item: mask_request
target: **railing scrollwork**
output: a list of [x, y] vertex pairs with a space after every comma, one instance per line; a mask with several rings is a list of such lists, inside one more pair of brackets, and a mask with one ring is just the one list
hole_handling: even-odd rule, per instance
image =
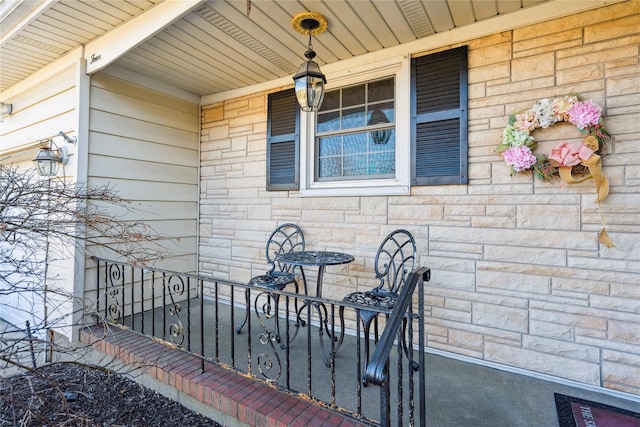
[[124, 265], [114, 264], [110, 264], [105, 274], [107, 280], [106, 297], [106, 315], [109, 321], [116, 323], [120, 322], [124, 315], [121, 303], [124, 290], [122, 282], [124, 277]]
[[173, 317], [173, 323], [169, 324], [168, 331], [172, 343], [177, 346], [182, 346], [185, 340], [184, 329], [180, 314], [182, 307], [180, 302], [175, 299], [184, 296], [186, 287], [184, 279], [180, 275], [163, 273], [163, 280], [166, 282], [164, 288], [167, 293], [170, 300], [168, 307], [167, 307], [169, 315]]
[[279, 342], [280, 338], [279, 328], [274, 325], [275, 329], [271, 329], [265, 321], [270, 319], [277, 323], [278, 317], [275, 308], [278, 305], [273, 303], [273, 299], [279, 297], [267, 291], [257, 293], [254, 304], [254, 310], [263, 330], [259, 334], [259, 340], [260, 344], [268, 346], [269, 355], [264, 350], [257, 356], [258, 369], [263, 378], [268, 382], [275, 383], [280, 377], [282, 373], [282, 364], [274, 343]]
[[[265, 288], [199, 275], [187, 274], [94, 258], [97, 265], [95, 294], [87, 293], [87, 298], [96, 298], [97, 319], [164, 341], [201, 358], [203, 372], [207, 360], [298, 396], [303, 396], [354, 418], [363, 425], [400, 425], [425, 425], [425, 375], [424, 352], [419, 350], [425, 348], [424, 311], [424, 281], [429, 280], [429, 268], [419, 268], [410, 273], [392, 308], [371, 307], [372, 314], [384, 318], [384, 327], [366, 369], [362, 370], [365, 357], [360, 344], [363, 337], [357, 317], [360, 306], [353, 303], [304, 294]], [[236, 325], [245, 315], [247, 327], [244, 333], [238, 333]], [[380, 404], [368, 394], [376, 390], [379, 385]], [[337, 316], [339, 309], [346, 310], [347, 317]], [[363, 388], [363, 370], [365, 379], [372, 386]], [[419, 376], [419, 387], [414, 387], [414, 376]], [[380, 420], [372, 419], [379, 408]], [[396, 384], [398, 389], [390, 392], [390, 384]], [[235, 295], [244, 295], [239, 303]], [[391, 412], [392, 401], [397, 411]]]

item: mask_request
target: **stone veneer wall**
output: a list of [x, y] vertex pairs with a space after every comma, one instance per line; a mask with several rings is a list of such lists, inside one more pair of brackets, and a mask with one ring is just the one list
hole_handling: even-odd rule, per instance
[[[266, 92], [207, 106], [203, 108], [201, 176], [200, 272], [241, 281], [264, 271], [264, 241], [278, 223], [291, 221], [303, 226], [310, 248], [343, 250], [357, 256], [353, 264], [327, 269], [324, 296], [339, 298], [352, 289], [371, 287], [372, 258], [379, 242], [388, 231], [402, 227], [411, 230], [417, 238], [421, 264], [432, 268], [432, 279], [427, 288], [428, 347], [640, 395], [640, 1], [633, 1], [469, 41], [469, 186], [413, 187], [411, 196], [303, 198], [296, 192], [266, 192], [265, 187]], [[511, 177], [500, 156], [493, 152], [510, 114], [531, 105], [538, 99], [576, 93], [603, 106], [606, 126], [616, 138], [612, 154], [604, 159], [604, 170], [612, 189], [601, 208], [616, 249], [606, 249], [596, 242], [601, 223], [592, 182], [564, 189], [559, 183], [542, 183], [525, 175]], [[559, 124], [534, 134], [548, 148], [564, 138], [577, 136], [574, 127]]]

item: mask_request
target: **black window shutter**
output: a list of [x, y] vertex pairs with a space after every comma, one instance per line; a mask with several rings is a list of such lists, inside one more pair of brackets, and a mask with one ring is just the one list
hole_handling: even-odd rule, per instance
[[467, 105], [468, 98], [467, 63], [467, 45], [458, 48], [412, 59], [412, 100], [411, 104], [412, 120], [412, 185], [466, 184], [468, 180]]
[[294, 89], [268, 94], [267, 146], [266, 186], [269, 191], [282, 190], [299, 190], [299, 109]]

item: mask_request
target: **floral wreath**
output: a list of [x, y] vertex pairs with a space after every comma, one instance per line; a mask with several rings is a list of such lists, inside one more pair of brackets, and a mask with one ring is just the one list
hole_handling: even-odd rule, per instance
[[[577, 184], [594, 178], [598, 204], [608, 196], [609, 184], [602, 172], [602, 168], [600, 151], [613, 139], [602, 123], [602, 108], [592, 101], [580, 101], [578, 95], [573, 94], [551, 99], [541, 99], [532, 106], [509, 117], [509, 122], [503, 132], [502, 141], [494, 150], [502, 155], [506, 163], [511, 169], [511, 174], [532, 170], [534, 175], [545, 182], [559, 177], [565, 184]], [[558, 122], [568, 122], [576, 126], [579, 131], [586, 136], [583, 142], [571, 143], [565, 142], [552, 149], [548, 156], [542, 155], [535, 156], [533, 152], [536, 146], [536, 142], [531, 133], [538, 128], [546, 128]], [[600, 242], [609, 247], [614, 247], [606, 233], [603, 219], [603, 228], [600, 233]], [[573, 172], [587, 177], [574, 178]]]

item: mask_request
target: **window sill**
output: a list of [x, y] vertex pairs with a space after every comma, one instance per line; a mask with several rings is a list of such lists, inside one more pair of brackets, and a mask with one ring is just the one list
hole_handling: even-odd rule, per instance
[[391, 186], [345, 186], [344, 185], [339, 188], [321, 188], [301, 189], [299, 193], [301, 197], [348, 197], [371, 196], [410, 195], [410, 187], [408, 186], [395, 185]]

